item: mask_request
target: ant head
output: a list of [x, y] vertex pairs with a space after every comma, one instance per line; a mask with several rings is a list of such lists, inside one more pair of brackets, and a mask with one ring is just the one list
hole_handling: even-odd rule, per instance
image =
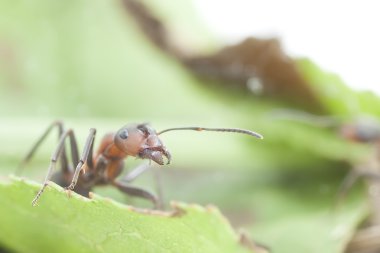
[[380, 127], [378, 123], [376, 121], [369, 119], [364, 118], [356, 122], [348, 124], [343, 125], [340, 130], [341, 135], [346, 139], [357, 142], [366, 143], [372, 143], [378, 141], [380, 138]]
[[144, 159], [149, 159], [154, 161], [158, 164], [163, 165], [164, 161], [163, 157], [167, 158], [167, 164], [169, 164], [171, 160], [171, 156], [169, 152], [163, 144], [158, 135], [171, 131], [187, 130], [204, 131], [225, 132], [229, 132], [249, 135], [260, 139], [264, 138], [261, 135], [253, 131], [235, 128], [215, 128], [193, 127], [182, 127], [165, 129], [157, 133], [156, 131], [147, 124], [137, 124], [133, 125], [127, 125], [120, 129], [115, 135], [114, 140], [115, 145], [121, 150], [128, 155], [138, 157]]
[[144, 159], [149, 159], [155, 162], [160, 165], [164, 165], [164, 157], [166, 157], [168, 163], [170, 163], [171, 157], [170, 153], [163, 144], [159, 138], [155, 130], [147, 124], [135, 124], [125, 126], [118, 131], [117, 132], [114, 138], [114, 142], [117, 147], [128, 155], [138, 157]]

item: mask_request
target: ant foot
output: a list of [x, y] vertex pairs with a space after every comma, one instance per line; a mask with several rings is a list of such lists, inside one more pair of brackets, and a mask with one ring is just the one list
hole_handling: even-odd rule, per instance
[[32, 202], [32, 206], [37, 206], [38, 204], [38, 198], [34, 198]]
[[72, 198], [71, 197], [72, 190], [68, 187], [66, 187], [64, 188], [68, 198]]
[[73, 191], [75, 187], [76, 183], [75, 181], [75, 183], [72, 183], [68, 186], [64, 188], [67, 190]]

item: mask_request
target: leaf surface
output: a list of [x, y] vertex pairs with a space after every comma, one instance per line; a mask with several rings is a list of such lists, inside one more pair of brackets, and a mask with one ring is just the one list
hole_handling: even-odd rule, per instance
[[174, 212], [147, 211], [143, 209], [139, 210], [97, 196], [93, 199], [88, 199], [73, 193], [68, 197], [64, 190], [52, 182], [40, 200], [39, 206], [32, 207], [30, 202], [40, 185], [17, 179], [13, 179], [12, 183], [0, 183], [0, 222], [1, 226], [0, 235], [0, 243], [19, 252], [156, 252], [250, 252], [246, 248], [239, 244], [239, 237], [233, 230], [228, 222], [215, 207], [202, 207], [198, 205], [189, 205], [182, 203], [173, 203]]

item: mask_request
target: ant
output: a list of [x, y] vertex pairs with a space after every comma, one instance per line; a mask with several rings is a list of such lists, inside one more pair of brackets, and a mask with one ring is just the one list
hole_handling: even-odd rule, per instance
[[[69, 191], [73, 190], [80, 195], [87, 197], [94, 186], [107, 185], [112, 185], [126, 194], [132, 196], [146, 199], [152, 202], [157, 209], [158, 204], [158, 200], [156, 196], [149, 192], [143, 189], [131, 186], [128, 183], [132, 181], [148, 168], [139, 166], [133, 170], [121, 181], [115, 180], [121, 173], [124, 167], [124, 160], [129, 156], [151, 160], [160, 165], [165, 165], [164, 156], [167, 164], [171, 162], [171, 154], [160, 139], [159, 135], [171, 131], [185, 130], [206, 131], [231, 132], [249, 135], [260, 139], [264, 138], [259, 134], [248, 130], [233, 128], [220, 128], [186, 127], [170, 128], [157, 132], [148, 124], [144, 123], [140, 124], [132, 124], [124, 126], [115, 133], [106, 134], [103, 138], [97, 151], [93, 155], [93, 149], [96, 132], [96, 128], [91, 128], [83, 149], [82, 155], [79, 157], [78, 147], [73, 129], [65, 130], [62, 121], [54, 121], [45, 131], [22, 161], [18, 171], [19, 173], [23, 167], [32, 157], [39, 146], [54, 127], [58, 127], [59, 133], [59, 141], [52, 155], [45, 180], [42, 187], [32, 201], [32, 205], [35, 206], [47, 186], [49, 181], [51, 180], [62, 186], [68, 186], [64, 188]], [[69, 137], [73, 167], [68, 164], [65, 148], [65, 140]], [[59, 158], [61, 165], [61, 171], [53, 173], [55, 168]]]

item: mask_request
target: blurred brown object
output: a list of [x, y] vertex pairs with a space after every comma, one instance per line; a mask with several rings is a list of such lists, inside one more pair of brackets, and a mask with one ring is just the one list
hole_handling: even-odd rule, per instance
[[251, 92], [256, 95], [262, 95], [287, 101], [304, 109], [316, 112], [323, 112], [322, 105], [317, 96], [312, 89], [309, 84], [302, 76], [297, 67], [295, 62], [283, 52], [280, 43], [277, 39], [260, 39], [251, 37], [235, 45], [227, 46], [214, 54], [209, 56], [194, 57], [190, 59], [185, 59], [185, 64], [191, 68], [196, 73], [202, 76], [228, 82], [230, 84]]
[[142, 30], [152, 42], [162, 49], [165, 49], [167, 40], [166, 35], [167, 34], [166, 29], [161, 21], [151, 13], [147, 7], [141, 2], [133, 0], [122, 0], [123, 4], [136, 21]]
[[321, 113], [325, 112], [322, 104], [308, 82], [304, 79], [297, 66], [294, 60], [285, 54], [281, 47], [280, 42], [276, 39], [268, 39], [248, 38], [237, 44], [224, 47], [214, 54], [197, 56], [188, 54], [186, 49], [182, 45], [178, 45], [170, 40], [169, 32], [165, 25], [159, 18], [155, 16], [143, 2], [134, 0], [123, 0], [123, 4], [128, 12], [135, 20], [140, 28], [144, 33], [157, 47], [178, 60], [198, 76], [217, 81], [220, 87], [240, 89], [255, 96], [263, 96], [286, 101], [290, 104], [302, 109], [316, 113]]

